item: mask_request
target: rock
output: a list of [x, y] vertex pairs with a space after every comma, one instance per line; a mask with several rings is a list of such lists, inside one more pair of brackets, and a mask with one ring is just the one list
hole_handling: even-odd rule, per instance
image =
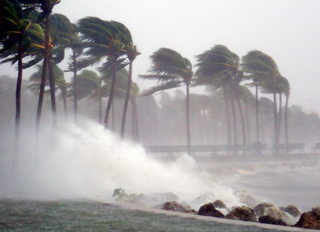
[[261, 223], [268, 224], [278, 225], [287, 226], [287, 224], [281, 219], [277, 219], [269, 215], [267, 215], [259, 217], [258, 221]]
[[225, 218], [225, 216], [218, 210], [217, 210], [213, 204], [214, 203], [209, 203], [207, 204], [206, 204], [200, 207], [199, 212], [198, 210], [198, 215], [207, 216], [209, 216], [221, 218]]
[[312, 207], [312, 211], [318, 212], [320, 215], [320, 205], [317, 206], [313, 208]]
[[257, 217], [260, 217], [265, 215], [265, 213], [266, 209], [271, 207], [274, 205], [269, 203], [264, 202], [262, 203], [261, 203], [255, 206], [254, 208], [254, 212]]
[[295, 217], [299, 217], [297, 216], [301, 215], [301, 211], [295, 206], [293, 205], [289, 205], [289, 206], [282, 208], [280, 208], [281, 211], [286, 212]]
[[161, 209], [166, 210], [180, 212], [194, 214], [198, 213], [197, 212], [189, 207], [185, 207], [184, 205], [180, 204], [175, 201], [170, 201], [172, 202], [165, 202], [161, 207]]
[[320, 208], [316, 207], [317, 208], [313, 208], [312, 211], [309, 211], [302, 214], [299, 220], [294, 226], [295, 227], [313, 229], [320, 229]]
[[240, 207], [237, 207], [230, 211], [226, 216], [226, 218], [236, 220], [246, 221], [257, 222], [257, 219], [254, 213], [254, 210], [248, 207], [244, 206]]
[[259, 218], [263, 216], [270, 216], [276, 219], [280, 219], [286, 223], [288, 225], [293, 225], [297, 222], [297, 218], [286, 212], [283, 210], [292, 210], [293, 213], [294, 211], [294, 207], [288, 206], [288, 208], [286, 207], [281, 207], [281, 210], [274, 205], [270, 203], [263, 202], [263, 203], [258, 204], [254, 209], [255, 215]]
[[223, 209], [227, 209], [226, 205], [220, 200], [215, 200], [217, 201], [213, 202], [213, 204], [215, 208]]

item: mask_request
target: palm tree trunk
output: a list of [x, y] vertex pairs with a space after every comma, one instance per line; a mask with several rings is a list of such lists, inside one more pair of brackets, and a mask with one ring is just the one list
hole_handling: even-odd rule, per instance
[[286, 94], [285, 112], [285, 137], [286, 149], [287, 153], [289, 152], [288, 150], [289, 146], [288, 148], [289, 141], [288, 130], [288, 106], [289, 98], [289, 94], [290, 93]]
[[248, 101], [245, 102], [246, 114], [246, 128], [247, 126], [246, 130], [247, 134], [246, 132], [247, 138], [247, 144], [251, 144], [251, 140], [250, 123], [249, 112]]
[[278, 128], [277, 111], [277, 103], [276, 94], [274, 91], [273, 95], [274, 101], [274, 139], [275, 151], [277, 154], [279, 150], [278, 145], [278, 141], [277, 137], [278, 133]]
[[21, 106], [21, 96], [22, 76], [23, 72], [22, 63], [22, 39], [19, 40], [18, 49], [18, 76], [16, 88], [16, 106], [15, 125], [15, 138], [14, 149], [13, 162], [13, 166], [12, 170], [15, 171], [17, 164], [17, 158], [19, 149], [20, 137], [20, 126]]
[[51, 53], [48, 57], [48, 61], [49, 79], [50, 89], [51, 101], [52, 109], [53, 125], [56, 129], [57, 125], [57, 113], [55, 97], [55, 83], [53, 67], [52, 58]]
[[115, 89], [116, 77], [118, 65], [118, 62], [116, 58], [115, 58], [114, 62], [114, 66], [112, 82], [107, 106], [106, 111], [104, 123], [105, 129], [107, 129], [108, 122], [110, 110], [111, 110], [111, 106], [113, 102], [114, 91]]
[[234, 153], [237, 154], [238, 154], [238, 143], [237, 128], [237, 124], [236, 115], [234, 102], [233, 98], [229, 99], [231, 100], [231, 105], [233, 120], [233, 125], [234, 131], [233, 129], [234, 141]]
[[137, 107], [136, 100], [134, 97], [132, 100], [133, 113], [132, 113], [134, 118], [135, 132], [135, 141], [138, 142], [140, 141], [139, 130], [139, 124], [138, 115], [137, 111], [138, 113]]
[[240, 116], [242, 129], [242, 133], [243, 149], [243, 154], [246, 155], [246, 138], [245, 123], [242, 107], [238, 94], [236, 92], [237, 96], [237, 100], [238, 106], [240, 112]]
[[73, 51], [73, 56], [72, 54], [73, 60], [73, 81], [74, 97], [74, 119], [76, 124], [77, 122], [78, 110], [78, 106], [77, 101], [78, 103], [78, 94], [77, 87], [78, 83], [77, 72], [77, 64], [76, 53], [74, 49]]
[[125, 101], [123, 111], [121, 126], [121, 138], [124, 138], [125, 128], [126, 117], [127, 111], [130, 95], [131, 88], [132, 76], [132, 62], [130, 59], [129, 70], [129, 74], [127, 86]]
[[278, 136], [277, 138], [279, 144], [280, 142], [281, 132], [282, 116], [282, 95], [283, 94], [279, 93], [279, 102], [278, 117], [278, 132], [277, 136]]
[[100, 83], [98, 95], [98, 99], [99, 115], [99, 122], [101, 125], [102, 121], [102, 104], [101, 89], [101, 82], [102, 84], [101, 79], [100, 77]]
[[40, 87], [39, 98], [37, 110], [36, 123], [36, 131], [37, 135], [39, 133], [40, 125], [41, 114], [43, 102], [45, 86], [46, 78], [46, 72], [48, 60], [47, 57], [44, 57], [43, 64], [41, 80]]
[[64, 116], [66, 121], [68, 120], [67, 105], [67, 91], [65, 86], [61, 88], [63, 101], [64, 109]]
[[191, 155], [191, 146], [190, 129], [190, 116], [189, 111], [190, 103], [189, 86], [189, 82], [187, 82], [186, 85], [186, 122], [187, 138], [187, 147], [188, 155]]
[[43, 102], [46, 78], [46, 71], [48, 66], [48, 62], [49, 56], [48, 58], [49, 52], [49, 16], [50, 15], [46, 16], [46, 23], [45, 40], [45, 44], [44, 59], [43, 64], [41, 81], [40, 88], [39, 98], [37, 111], [36, 124], [36, 131], [37, 135], [39, 133], [40, 125], [41, 114]]
[[231, 126], [229, 107], [229, 103], [228, 98], [227, 91], [225, 87], [223, 87], [224, 97], [226, 108], [226, 123], [227, 129], [226, 133], [227, 139], [227, 145], [231, 146], [230, 145], [232, 144], [231, 131]]

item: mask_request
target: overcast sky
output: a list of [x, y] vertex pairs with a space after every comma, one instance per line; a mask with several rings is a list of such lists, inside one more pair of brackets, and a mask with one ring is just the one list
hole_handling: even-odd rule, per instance
[[[133, 39], [141, 54], [135, 61], [134, 72], [134, 81], [137, 81], [141, 89], [149, 87], [157, 82], [147, 82], [136, 79], [138, 74], [145, 74], [150, 66], [150, 55], [161, 47], [167, 47], [175, 50], [195, 64], [195, 56], [202, 53], [217, 44], [222, 44], [241, 57], [251, 50], [259, 50], [271, 56], [278, 65], [281, 74], [289, 80], [291, 87], [291, 104], [299, 104], [306, 110], [314, 109], [319, 112], [320, 106], [320, 64], [319, 60], [320, 50], [319, 28], [320, 24], [320, 0], [314, 0], [170, 0], [89, 0], [63, 0], [54, 9], [53, 13], [60, 13], [65, 15], [74, 23], [81, 18], [88, 16], [95, 16], [105, 20], [114, 20], [125, 24], [132, 33]], [[0, 74], [13, 73], [7, 66], [0, 66]], [[31, 74], [33, 70], [26, 70], [25, 79]]]

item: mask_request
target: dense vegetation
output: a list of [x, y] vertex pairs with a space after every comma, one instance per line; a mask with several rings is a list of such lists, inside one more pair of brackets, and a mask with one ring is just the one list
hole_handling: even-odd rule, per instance
[[[75, 24], [70, 22], [66, 16], [50, 13], [59, 0], [3, 0], [0, 24], [0, 63], [10, 62], [17, 65], [17, 79], [5, 76], [0, 79], [1, 109], [1, 125], [9, 125], [14, 117], [17, 147], [18, 145], [21, 119], [34, 117], [36, 132], [38, 134], [43, 111], [46, 117], [51, 110], [53, 127], [58, 127], [62, 111], [64, 120], [69, 120], [72, 113], [76, 124], [80, 114], [102, 123], [105, 127], [124, 137], [134, 140], [146, 145], [178, 145], [187, 144], [189, 149], [192, 144], [242, 144], [245, 150], [246, 145], [255, 142], [274, 144], [294, 142], [314, 143], [318, 141], [318, 136], [320, 121], [316, 114], [305, 114], [299, 106], [289, 107], [290, 86], [288, 80], [282, 76], [276, 63], [269, 55], [257, 50], [249, 51], [242, 59], [223, 45], [216, 45], [201, 54], [196, 55], [196, 64], [192, 64], [187, 58], [170, 48], [160, 48], [151, 55], [152, 64], [148, 74], [141, 74], [138, 78], [158, 81], [158, 85], [141, 93], [137, 84], [132, 81], [132, 68], [139, 53], [128, 28], [120, 22], [103, 20], [96, 17], [88, 17], [81, 19]], [[73, 73], [73, 78], [69, 84], [64, 77], [64, 72], [59, 67], [59, 63], [64, 60], [66, 49], [71, 49], [72, 54], [69, 58], [69, 71]], [[36, 66], [38, 70], [27, 81], [23, 81], [23, 69]], [[195, 86], [205, 86], [207, 91], [202, 94], [194, 94], [189, 91]], [[164, 90], [185, 86], [185, 93], [178, 88], [172, 97]], [[258, 99], [258, 91], [272, 95], [273, 101], [263, 97]], [[162, 92], [161, 98], [158, 104], [152, 94]], [[256, 96], [247, 88], [256, 87]], [[93, 66], [97, 71], [87, 70]], [[59, 94], [61, 101], [55, 101]], [[11, 112], [15, 104], [15, 112]], [[283, 105], [283, 95], [286, 100]]]

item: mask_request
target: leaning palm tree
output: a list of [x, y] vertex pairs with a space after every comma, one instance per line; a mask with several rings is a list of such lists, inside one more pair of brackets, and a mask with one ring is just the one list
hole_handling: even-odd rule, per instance
[[195, 85], [206, 85], [213, 86], [215, 89], [222, 88], [224, 92], [225, 101], [226, 107], [227, 140], [229, 146], [231, 143], [231, 132], [229, 110], [229, 106], [228, 99], [231, 103], [231, 108], [233, 113], [234, 131], [234, 138], [235, 152], [237, 152], [237, 130], [236, 117], [234, 103], [234, 99], [236, 99], [240, 113], [242, 126], [242, 135], [243, 141], [244, 155], [246, 152], [246, 138], [244, 118], [242, 108], [240, 101], [240, 97], [242, 93], [242, 89], [239, 84], [242, 80], [242, 73], [239, 69], [239, 57], [234, 53], [229, 50], [226, 46], [222, 45], [215, 45], [214, 47], [197, 56], [198, 63], [195, 65], [199, 67], [194, 75], [198, 78], [195, 81]]
[[50, 58], [51, 54], [50, 49], [53, 49], [50, 45], [51, 40], [50, 33], [50, 15], [55, 5], [61, 2], [61, 0], [18, 0], [22, 5], [23, 7], [30, 8], [37, 8], [41, 9], [41, 13], [38, 17], [37, 22], [45, 21], [45, 37], [43, 59], [42, 79], [41, 81], [39, 98], [37, 111], [36, 122], [36, 131], [39, 132], [41, 114], [46, 80], [45, 81], [47, 69], [51, 67], [49, 71], [52, 74], [49, 77], [51, 90], [51, 96], [53, 116], [53, 122], [56, 126], [56, 114], [55, 95], [55, 91], [54, 86], [55, 88], [54, 77], [52, 67], [50, 63]]
[[122, 118], [121, 127], [121, 137], [124, 138], [125, 128], [126, 117], [128, 105], [130, 97], [130, 94], [132, 82], [132, 76], [133, 62], [140, 53], [137, 50], [136, 46], [135, 46], [131, 43], [130, 43], [126, 45], [127, 55], [129, 62], [129, 75], [127, 85], [126, 95], [125, 100]]
[[[57, 65], [53, 65], [53, 70], [55, 81], [56, 86], [55, 87], [55, 91], [60, 90], [63, 102], [65, 118], [67, 117], [67, 91], [70, 86], [70, 85], [66, 80], [64, 77], [64, 73]], [[39, 95], [41, 82], [42, 72], [42, 65], [36, 65], [37, 71], [30, 76], [29, 79], [30, 83], [28, 87], [31, 91]], [[48, 75], [47, 74], [46, 81], [46, 86], [50, 86]], [[48, 88], [45, 92], [46, 96], [47, 95], [51, 94], [49, 89]]]
[[107, 128], [108, 120], [111, 107], [113, 100], [116, 81], [116, 75], [117, 71], [123, 68], [123, 63], [126, 58], [120, 58], [126, 54], [125, 45], [129, 39], [131, 42], [131, 35], [126, 27], [122, 24], [118, 22], [112, 21], [104, 21], [98, 18], [94, 17], [88, 17], [79, 20], [78, 24], [78, 28], [81, 35], [81, 39], [86, 50], [83, 54], [84, 58], [78, 62], [78, 67], [84, 67], [98, 63], [102, 61], [104, 62], [102, 69], [112, 69], [113, 74], [109, 97], [104, 122], [105, 128]]
[[191, 153], [190, 145], [191, 145], [190, 133], [189, 98], [189, 91], [190, 83], [192, 79], [193, 75], [192, 66], [191, 62], [186, 58], [182, 57], [179, 53], [171, 49], [165, 48], [161, 48], [155, 52], [151, 56], [152, 65], [149, 71], [150, 75], [138, 75], [142, 79], [153, 80], [157, 80], [159, 84], [142, 93], [142, 96], [150, 95], [159, 91], [180, 87], [185, 84], [186, 88], [186, 120], [187, 142], [187, 148], [189, 156]]
[[24, 12], [21, 6], [17, 1], [10, 1], [6, 0], [2, 3], [1, 8], [2, 12], [1, 17], [1, 26], [0, 49], [0, 59], [3, 61], [0, 63], [11, 62], [13, 63], [18, 62], [18, 75], [16, 89], [16, 103], [15, 126], [15, 147], [18, 148], [19, 139], [21, 107], [21, 90], [23, 70], [23, 66], [22, 61], [24, 52], [30, 43], [30, 39], [24, 35], [25, 33], [31, 25], [30, 21], [26, 19], [28, 11]]
[[277, 105], [276, 94], [276, 83], [279, 77], [281, 76], [277, 65], [273, 58], [266, 54], [260, 51], [255, 50], [247, 53], [242, 59], [241, 67], [245, 75], [244, 75], [246, 79], [252, 79], [250, 80], [257, 79], [262, 84], [264, 79], [271, 83], [274, 103], [274, 142], [277, 153], [279, 140], [278, 131]]

